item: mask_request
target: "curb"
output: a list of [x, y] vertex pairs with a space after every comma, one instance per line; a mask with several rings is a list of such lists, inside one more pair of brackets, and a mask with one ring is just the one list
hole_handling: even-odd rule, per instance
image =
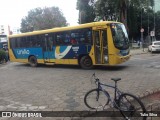
[[[140, 100], [144, 99], [142, 100], [147, 99], [148, 96], [149, 98], [149, 96], [157, 93], [160, 92], [160, 88], [156, 88], [158, 89], [148, 90], [147, 90], [143, 93], [139, 95], [134, 95], [137, 96]], [[155, 110], [160, 111], [160, 101], [156, 100], [154, 101], [150, 102], [152, 103], [147, 103], [145, 107], [147, 111], [151, 108], [153, 107], [151, 106], [155, 106], [156, 107], [151, 110], [155, 111], [157, 111]], [[91, 118], [93, 114], [93, 117], [95, 113], [96, 115], [96, 111], [89, 110], [88, 112], [92, 112], [92, 114], [87, 114], [83, 116], [81, 117], [83, 118], [77, 119], [74, 120], [78, 120], [82, 119], [82, 120], [90, 116]], [[111, 109], [115, 109], [110, 106], [106, 109], [103, 110], [105, 111]]]
[[138, 49], [130, 49], [130, 54], [133, 55], [148, 54], [146, 53], [148, 53], [148, 49], [146, 48], [142, 49], [142, 48]]
[[146, 53], [135, 53], [130, 55], [133, 55], [131, 56], [136, 55], [146, 54], [148, 53]]
[[[148, 90], [144, 93], [143, 94], [138, 96], [138, 98], [145, 101], [149, 100], [151, 99], [147, 97], [151, 97], [150, 96], [158, 93], [160, 93], [160, 88], [156, 88], [158, 89]], [[150, 103], [146, 104], [146, 109], [150, 109], [149, 108], [153, 110], [154, 111], [155, 111], [159, 110], [160, 112], [160, 100], [154, 100]], [[154, 109], [153, 107], [154, 105]]]
[[0, 66], [6, 65], [8, 63], [0, 63]]

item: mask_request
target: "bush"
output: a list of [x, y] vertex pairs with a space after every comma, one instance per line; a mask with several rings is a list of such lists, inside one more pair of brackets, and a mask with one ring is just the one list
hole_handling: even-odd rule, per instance
[[6, 56], [7, 56], [6, 52], [4, 50], [0, 50], [0, 62], [3, 62], [5, 60], [7, 62]]

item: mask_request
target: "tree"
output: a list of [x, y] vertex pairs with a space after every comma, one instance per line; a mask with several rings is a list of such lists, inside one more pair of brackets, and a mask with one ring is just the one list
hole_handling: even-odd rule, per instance
[[77, 10], [79, 10], [79, 22], [80, 24], [85, 23], [93, 22], [95, 18], [94, 4], [94, 0], [77, 0]]
[[[123, 22], [126, 27], [128, 31], [131, 38], [132, 38], [136, 37], [139, 32], [140, 28], [139, 27], [141, 24], [141, 13], [142, 9], [144, 10], [145, 18], [145, 23], [147, 19], [146, 16], [148, 12], [152, 7], [153, 9], [154, 4], [154, 0], [97, 0], [95, 4], [95, 8], [96, 18], [97, 16], [101, 19], [105, 18], [105, 20], [110, 20]], [[147, 25], [146, 22], [145, 24]]]
[[110, 20], [114, 21], [118, 19], [118, 18], [115, 6], [115, 0], [98, 0], [97, 2], [96, 0], [95, 7], [95, 14], [96, 12], [97, 21], [102, 20]]
[[[144, 29], [145, 29], [144, 36], [148, 35], [149, 32], [147, 31], [153, 30], [153, 12], [154, 0], [77, 0], [77, 9], [80, 11], [81, 15], [82, 16], [78, 18], [81, 18], [82, 23], [89, 22], [96, 20], [96, 21], [103, 20], [107, 20], [118, 21], [123, 22], [126, 27], [128, 31], [129, 35], [130, 38], [138, 39], [136, 38], [141, 36], [140, 35], [141, 24]], [[91, 7], [92, 12], [88, 10], [87, 7]], [[95, 16], [96, 19], [93, 18], [93, 16]], [[142, 16], [142, 22], [141, 19], [141, 14]], [[93, 15], [91, 15], [91, 13], [95, 14]], [[90, 20], [88, 19], [89, 17], [90, 19]]]
[[60, 11], [58, 7], [46, 7], [44, 8], [36, 8], [29, 11], [27, 16], [21, 20], [21, 32], [29, 32], [35, 30], [41, 30], [48, 29], [56, 27], [60, 27], [67, 26], [67, 23], [65, 17], [64, 17], [62, 12]]
[[157, 11], [155, 17], [156, 17], [155, 24], [156, 24], [155, 29], [156, 33], [155, 33], [157, 41], [158, 40], [160, 40], [160, 23], [159, 25], [160, 17], [160, 11]]

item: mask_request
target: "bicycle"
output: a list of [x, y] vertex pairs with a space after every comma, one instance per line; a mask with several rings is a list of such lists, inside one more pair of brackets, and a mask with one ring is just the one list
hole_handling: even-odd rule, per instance
[[[138, 119], [138, 118], [142, 120], [146, 120], [147, 118], [146, 116], [142, 117], [141, 118], [140, 113], [146, 113], [146, 109], [144, 105], [141, 101], [140, 99], [133, 95], [129, 93], [124, 93], [119, 90], [117, 84], [117, 82], [121, 80], [121, 78], [111, 78], [115, 83], [115, 85], [114, 86], [106, 84], [101, 83], [99, 79], [100, 78], [96, 78], [95, 73], [92, 75], [92, 79], [94, 76], [95, 83], [97, 87], [97, 88], [91, 90], [86, 93], [84, 98], [84, 102], [87, 107], [91, 109], [94, 109], [103, 108], [104, 111], [105, 106], [107, 106], [110, 102], [111, 104], [111, 106], [116, 109], [119, 110], [122, 115], [126, 120], [130, 120], [131, 118], [136, 117], [136, 120]], [[105, 90], [103, 86], [104, 86], [115, 89], [114, 90], [114, 98], [111, 98], [110, 94]], [[139, 116], [136, 116], [137, 115]]]

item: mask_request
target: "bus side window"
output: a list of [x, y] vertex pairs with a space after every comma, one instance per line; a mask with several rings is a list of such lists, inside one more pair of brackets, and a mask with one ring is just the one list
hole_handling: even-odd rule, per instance
[[64, 44], [63, 41], [63, 37], [62, 33], [57, 33], [56, 36], [56, 45], [63, 45]]
[[59, 35], [56, 34], [55, 41], [56, 41], [56, 45], [59, 45]]
[[99, 31], [95, 31], [95, 44], [99, 46], [100, 44], [100, 40], [99, 37], [100, 39], [99, 32]]
[[76, 31], [71, 31], [71, 34], [70, 43], [74, 45], [78, 43], [79, 38], [77, 37], [79, 37], [79, 33]]
[[52, 37], [52, 46], [55, 46], [56, 44], [55, 33], [53, 33], [49, 35]]
[[64, 44], [67, 44], [65, 45], [70, 44], [70, 38], [71, 40], [70, 33], [69, 32], [65, 32], [64, 37]]
[[30, 37], [31, 41], [33, 47], [37, 47], [37, 41], [36, 36], [32, 36]]
[[30, 36], [27, 36], [26, 39], [27, 39], [26, 42], [26, 47], [31, 47], [32, 45], [30, 38]]
[[27, 38], [28, 37], [23, 37], [22, 39], [22, 43], [23, 43], [22, 47], [28, 47], [29, 45]]
[[19, 37], [20, 38], [16, 38], [16, 48], [20, 48], [21, 46], [21, 38]]
[[22, 49], [24, 47], [26, 47], [26, 37], [22, 37], [21, 39], [22, 45], [21, 44]]
[[53, 44], [53, 37], [54, 36], [50, 35], [49, 34], [48, 39], [47, 45], [48, 44], [47, 46], [49, 46], [49, 50], [52, 50]]
[[83, 29], [79, 30], [78, 35], [78, 41], [79, 39], [78, 43], [81, 44], [90, 44], [91, 42], [91, 36], [92, 38], [91, 33], [91, 29], [85, 28], [87, 29]]
[[104, 30], [102, 32], [102, 36], [103, 46], [106, 47], [107, 47], [107, 36], [106, 32], [108, 31]]
[[35, 38], [36, 40], [36, 47], [42, 47], [42, 45], [41, 36], [39, 35], [34, 36], [37, 38]]
[[89, 44], [87, 43], [91, 44], [92, 42], [92, 34], [90, 29], [86, 29], [88, 30], [84, 33], [86, 33], [85, 36], [85, 43], [86, 43]]
[[38, 35], [38, 40], [41, 47], [44, 47], [45, 46], [44, 41], [45, 38], [44, 35]]
[[79, 37], [78, 35], [79, 39], [78, 43], [80, 44], [84, 44], [86, 40], [85, 35], [86, 37], [85, 33], [86, 34], [84, 29], [83, 29], [79, 31]]
[[16, 39], [15, 38], [11, 38], [10, 41], [11, 44], [10, 45], [11, 48], [16, 48]]

